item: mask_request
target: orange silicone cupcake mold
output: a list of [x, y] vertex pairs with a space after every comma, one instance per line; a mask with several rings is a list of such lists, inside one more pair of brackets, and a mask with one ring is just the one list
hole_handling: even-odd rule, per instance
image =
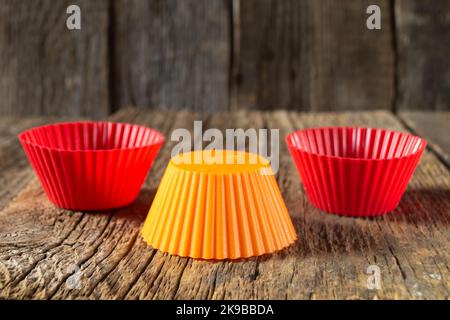
[[[238, 151], [196, 151], [175, 156], [169, 163], [143, 227], [142, 234], [146, 242], [153, 247], [165, 252], [176, 255], [204, 259], [236, 259], [267, 254], [285, 248], [295, 241], [297, 236], [274, 176], [272, 175], [269, 162], [260, 156]], [[213, 163], [215, 159], [223, 159], [222, 163]], [[235, 163], [230, 165], [230, 158]]]

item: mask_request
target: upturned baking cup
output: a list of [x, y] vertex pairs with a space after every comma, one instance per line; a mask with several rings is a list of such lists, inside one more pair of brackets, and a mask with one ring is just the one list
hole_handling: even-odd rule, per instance
[[399, 202], [426, 146], [426, 141], [421, 138], [405, 133], [380, 129], [360, 128], [326, 127], [328, 128], [313, 128], [298, 131], [287, 136], [286, 141], [303, 183], [307, 195], [311, 203], [316, 207], [327, 212], [341, 215], [358, 216], [374, 216], [384, 214], [395, 209]]
[[101, 210], [124, 206], [133, 202], [137, 196], [148, 172], [164, 140], [163, 136], [155, 130], [141, 126], [128, 124], [107, 122], [69, 122], [42, 126], [30, 129], [20, 134], [19, 139], [27, 156], [39, 179], [50, 201], [59, 207], [74, 210]]
[[[254, 154], [236, 151], [221, 151], [212, 152], [208, 151], [197, 151], [181, 154], [172, 158], [168, 165], [142, 230], [143, 237], [148, 244], [164, 252], [180, 256], [205, 259], [236, 259], [267, 254], [285, 248], [296, 240], [296, 233], [278, 187], [267, 160]], [[222, 163], [211, 163], [215, 160]]]

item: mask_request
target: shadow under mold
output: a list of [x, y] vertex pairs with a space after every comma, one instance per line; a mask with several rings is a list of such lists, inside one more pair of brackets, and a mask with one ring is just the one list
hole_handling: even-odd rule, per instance
[[448, 227], [450, 224], [450, 189], [412, 189], [406, 191], [401, 200], [398, 207], [385, 218], [389, 219], [397, 219], [409, 224], [416, 225], [427, 226], [434, 225], [438, 227]]
[[114, 214], [114, 217], [118, 219], [126, 219], [135, 222], [140, 223], [144, 221], [148, 213], [153, 201], [156, 194], [156, 189], [142, 189], [135, 201], [131, 204], [127, 206], [117, 209]]
[[297, 231], [298, 239], [294, 245], [280, 254], [294, 254], [302, 258], [310, 256], [341, 255], [350, 254], [355, 255], [371, 253], [375, 254], [388, 250], [386, 240], [394, 236], [379, 225], [394, 223], [406, 223], [414, 227], [423, 226], [432, 226], [446, 228], [450, 223], [450, 190], [436, 189], [414, 189], [406, 191], [396, 209], [384, 215], [373, 217], [351, 217], [336, 215], [324, 212], [314, 207], [308, 200], [305, 194], [299, 194], [298, 199], [293, 199], [287, 204], [290, 209], [292, 220]]
[[[283, 259], [292, 254], [300, 258], [311, 256], [341, 255], [350, 254], [354, 255], [365, 254], [369, 251], [374, 254], [387, 250], [384, 238], [391, 236], [377, 226], [377, 224], [402, 222], [414, 225], [437, 225], [448, 226], [450, 222], [450, 190], [415, 189], [406, 191], [398, 207], [393, 211], [381, 216], [367, 218], [361, 217], [346, 217], [323, 212], [313, 207], [307, 200], [303, 194], [291, 204], [287, 203], [293, 213], [292, 220], [297, 231], [298, 239], [287, 248], [273, 253], [256, 257], [241, 259], [209, 260], [195, 259], [199, 261], [218, 263], [219, 262], [245, 262], [257, 260], [263, 261], [275, 257]], [[128, 219], [140, 224], [145, 220], [156, 193], [156, 189], [143, 189], [133, 204], [116, 211], [115, 217], [121, 219]]]

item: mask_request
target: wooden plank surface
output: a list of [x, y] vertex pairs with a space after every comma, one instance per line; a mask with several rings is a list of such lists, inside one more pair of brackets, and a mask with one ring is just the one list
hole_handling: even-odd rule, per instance
[[74, 2], [67, 0], [60, 1], [46, 0], [25, 1], [15, 0], [2, 0], [0, 6], [0, 114], [25, 116], [38, 115], [90, 116], [96, 118], [107, 115], [109, 111], [107, 39], [108, 17], [108, 0], [93, 1], [83, 0], [75, 2], [81, 7], [81, 30], [69, 31], [66, 26], [66, 8]]
[[64, 120], [64, 118], [46, 117], [30, 117], [26, 118], [12, 117], [0, 117], [0, 184], [2, 187], [0, 190], [0, 210], [34, 177], [31, 167], [28, 164], [21, 147], [17, 135], [21, 132], [29, 128], [47, 123], [55, 122]]
[[[262, 109], [333, 110], [366, 109], [390, 109], [394, 101], [394, 54], [392, 38], [391, 11], [390, 2], [386, 0], [374, 1], [357, 1], [315, 0], [298, 1], [282, 0], [247, 0], [233, 2], [239, 15], [233, 19], [236, 31], [234, 48], [235, 64], [233, 87], [232, 108], [236, 109], [246, 107]], [[366, 8], [372, 4], [377, 4], [381, 7], [382, 30], [368, 30], [366, 26]]]
[[430, 148], [437, 153], [440, 159], [450, 168], [450, 112], [446, 111], [427, 112], [419, 111], [405, 111], [400, 113], [400, 117], [410, 129], [412, 129], [415, 133], [424, 137], [427, 141]]
[[136, 105], [152, 107], [156, 105], [166, 109], [175, 108], [179, 109], [186, 108], [195, 111], [209, 110], [207, 111], [224, 110], [228, 108], [228, 78], [230, 51], [230, 18], [229, 7], [226, 0], [182, 0], [155, 1], [145, 0], [122, 0], [113, 2], [113, 20], [114, 26], [111, 47], [113, 75], [114, 82], [112, 88], [114, 108]]
[[[190, 299], [196, 298], [215, 299], [282, 299], [385, 298], [444, 299], [449, 296], [449, 275], [450, 171], [431, 153], [426, 151], [400, 205], [395, 211], [383, 217], [371, 219], [359, 219], [333, 216], [319, 211], [309, 204], [285, 145], [281, 143], [281, 165], [277, 179], [299, 235], [299, 240], [289, 249], [272, 255], [235, 262], [209, 262], [171, 256], [147, 247], [138, 234], [170, 155], [171, 146], [170, 133], [174, 128], [182, 127], [192, 129], [194, 119], [204, 119], [203, 127], [234, 128], [280, 128], [282, 140], [286, 133], [298, 128], [321, 125], [363, 125], [405, 130], [392, 114], [385, 112], [305, 114], [285, 111], [269, 112], [242, 111], [223, 114], [202, 115], [185, 112], [140, 111], [133, 109], [126, 109], [115, 115], [114, 120], [140, 123], [160, 129], [168, 138], [137, 201], [129, 207], [105, 212], [91, 213], [71, 212], [56, 208], [47, 201], [36, 179], [32, 180], [8, 206], [0, 211], [0, 297], [27, 298]], [[366, 269], [370, 265], [377, 265], [381, 270], [381, 290], [368, 290]]]
[[409, 110], [413, 109], [424, 110], [450, 110], [450, 67], [448, 60], [450, 53], [450, 20], [448, 16], [450, 9], [450, 2], [446, 0], [397, 0], [395, 4], [395, 18], [396, 22], [398, 67], [397, 75], [398, 79], [398, 110]]

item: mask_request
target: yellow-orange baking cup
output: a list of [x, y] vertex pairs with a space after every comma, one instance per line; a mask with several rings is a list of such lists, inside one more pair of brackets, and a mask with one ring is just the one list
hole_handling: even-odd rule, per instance
[[297, 239], [296, 233], [274, 176], [271, 173], [270, 163], [260, 156], [244, 152], [224, 151], [198, 151], [181, 154], [172, 158], [168, 165], [143, 227], [142, 234], [146, 242], [153, 247], [170, 254], [201, 259], [237, 259], [271, 253], [289, 246]]

